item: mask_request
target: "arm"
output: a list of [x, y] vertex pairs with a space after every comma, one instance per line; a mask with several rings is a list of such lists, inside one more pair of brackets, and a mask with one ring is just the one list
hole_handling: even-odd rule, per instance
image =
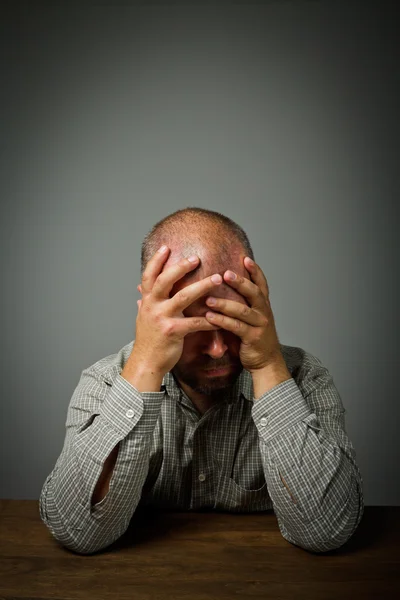
[[183, 259], [162, 271], [170, 251], [165, 247], [156, 252], [146, 267], [139, 287], [143, 297], [138, 303], [135, 345], [122, 373], [117, 375], [113, 384], [106, 381], [104, 375], [95, 365], [84, 371], [69, 405], [66, 426], [66, 435], [62, 452], [53, 470], [46, 480], [40, 496], [40, 513], [43, 520], [57, 540], [67, 547], [80, 553], [93, 553], [111, 544], [124, 533], [139, 502], [148, 471], [153, 432], [160, 414], [164, 393], [159, 391], [164, 374], [172, 369], [182, 354], [184, 337], [189, 333], [219, 329], [201, 317], [184, 317], [183, 309], [221, 283], [222, 277], [216, 273], [217, 283], [209, 276], [188, 286], [183, 294], [178, 292], [170, 298], [171, 291], [175, 283], [198, 265], [199, 259]]
[[322, 552], [340, 547], [351, 537], [360, 522], [363, 512], [362, 478], [356, 463], [354, 449], [345, 431], [344, 410], [339, 394], [328, 371], [317, 358], [307, 353], [297, 378], [298, 385], [293, 378], [283, 380], [271, 373], [255, 385], [261, 392], [264, 384], [266, 390], [253, 405], [252, 416], [259, 432], [260, 448], [267, 484], [282, 535], [290, 542], [311, 551]]
[[[120, 375], [125, 379], [140, 392], [151, 391], [158, 392], [162, 382], [162, 377], [155, 377], [150, 369], [143, 369], [139, 370], [129, 359]], [[102, 471], [93, 493], [91, 501], [92, 505], [98, 504], [106, 495], [109, 489], [110, 480], [112, 476], [119, 450], [119, 442], [106, 460]]]
[[241, 339], [240, 358], [242, 364], [252, 375], [256, 400], [252, 415], [260, 436], [260, 448], [266, 480], [282, 535], [290, 542], [317, 552], [330, 550], [341, 546], [352, 534], [360, 521], [363, 510], [362, 481], [355, 459], [355, 453], [344, 429], [344, 409], [339, 395], [327, 370], [318, 359], [308, 354], [303, 362], [297, 385], [288, 370], [282, 355], [269, 296], [269, 287], [262, 269], [249, 257], [244, 257], [244, 265], [250, 277], [243, 277], [229, 270], [224, 273], [224, 280], [247, 300], [247, 306], [230, 300], [207, 298], [206, 303], [214, 309], [205, 315], [211, 322], [235, 334]]
[[[45, 481], [39, 500], [40, 515], [52, 534], [59, 542], [75, 552], [86, 554], [95, 552], [111, 544], [125, 532], [140, 500], [141, 493], [148, 472], [150, 447], [153, 431], [159, 416], [164, 393], [160, 391], [141, 393], [121, 375], [117, 376], [112, 387], [99, 372], [92, 368], [83, 371], [80, 381], [71, 399], [66, 420], [66, 434], [63, 449], [53, 470]], [[110, 469], [115, 458], [115, 466]]]

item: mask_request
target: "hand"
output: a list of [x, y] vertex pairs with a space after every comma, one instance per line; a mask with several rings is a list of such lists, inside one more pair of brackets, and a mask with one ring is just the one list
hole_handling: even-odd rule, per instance
[[281, 351], [269, 298], [269, 290], [267, 281], [260, 267], [247, 256], [244, 260], [245, 269], [249, 272], [251, 280], [242, 277], [229, 270], [224, 272], [224, 281], [245, 298], [250, 306], [230, 300], [210, 297], [206, 299], [206, 304], [213, 309], [205, 315], [209, 322], [217, 325], [224, 329], [233, 333], [241, 339], [240, 358], [243, 367], [251, 373], [257, 371], [282, 360]]
[[186, 258], [162, 270], [169, 255], [169, 248], [163, 251], [158, 250], [148, 263], [142, 277], [142, 281], [138, 288], [142, 295], [142, 299], [137, 301], [138, 307], [138, 313], [136, 321], [136, 337], [131, 356], [134, 363], [162, 376], [173, 368], [182, 355], [184, 338], [187, 334], [199, 331], [210, 331], [219, 329], [219, 327], [211, 323], [204, 317], [184, 317], [183, 312], [188, 306], [201, 297], [209, 293], [214, 288], [222, 283], [221, 275], [215, 274], [185, 287], [170, 298], [171, 291], [175, 283], [188, 273], [198, 266], [200, 258], [196, 256], [193, 262]]

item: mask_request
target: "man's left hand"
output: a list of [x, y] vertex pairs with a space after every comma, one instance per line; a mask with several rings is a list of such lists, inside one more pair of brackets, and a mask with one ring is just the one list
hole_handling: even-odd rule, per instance
[[240, 358], [243, 367], [251, 373], [258, 371], [276, 363], [282, 363], [282, 356], [274, 319], [269, 299], [269, 290], [267, 281], [260, 267], [247, 256], [244, 260], [244, 265], [250, 276], [251, 280], [241, 276], [227, 269], [223, 276], [224, 281], [247, 300], [248, 305], [222, 298], [207, 298], [206, 303], [214, 312], [208, 311], [205, 316], [212, 323], [235, 334], [241, 339]]

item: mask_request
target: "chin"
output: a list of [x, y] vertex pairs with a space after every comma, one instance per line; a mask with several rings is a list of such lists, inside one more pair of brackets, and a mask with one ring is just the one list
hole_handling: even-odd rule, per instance
[[177, 381], [183, 383], [189, 387], [195, 392], [210, 396], [218, 393], [233, 386], [244, 368], [240, 364], [235, 366], [234, 370], [226, 375], [206, 376], [198, 370], [191, 370], [183, 366], [177, 365], [172, 370], [173, 375]]
[[241, 373], [242, 368], [241, 370], [230, 375], [231, 376], [223, 377], [208, 378], [205, 380], [198, 380], [195, 382], [185, 382], [196, 392], [202, 394], [211, 396], [218, 393], [225, 389], [232, 388]]

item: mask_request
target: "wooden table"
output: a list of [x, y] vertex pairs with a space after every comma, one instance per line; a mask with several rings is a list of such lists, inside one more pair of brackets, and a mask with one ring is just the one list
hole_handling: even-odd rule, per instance
[[330, 600], [400, 598], [400, 507], [367, 507], [358, 530], [347, 544], [338, 550], [323, 554], [312, 554], [285, 541], [279, 531], [276, 519], [272, 512], [241, 514], [207, 512], [191, 513], [158, 513], [143, 511], [134, 515], [128, 530], [115, 544], [95, 555], [78, 555], [62, 547], [52, 537], [40, 519], [37, 501], [0, 500], [0, 600], [22, 599], [149, 600], [198, 600], [274, 598], [285, 599]]

